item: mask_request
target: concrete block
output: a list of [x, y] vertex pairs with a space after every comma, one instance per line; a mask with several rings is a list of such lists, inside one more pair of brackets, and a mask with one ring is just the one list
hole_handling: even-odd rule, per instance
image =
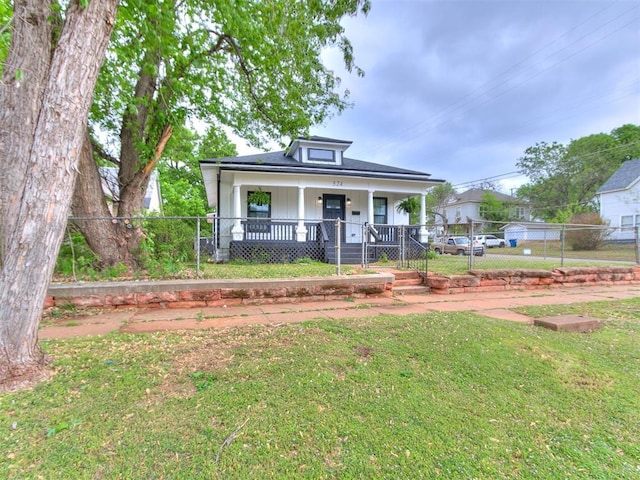
[[539, 318], [534, 320], [534, 325], [556, 331], [577, 332], [591, 332], [602, 327], [602, 321], [596, 318], [577, 315], [561, 315], [559, 316]]

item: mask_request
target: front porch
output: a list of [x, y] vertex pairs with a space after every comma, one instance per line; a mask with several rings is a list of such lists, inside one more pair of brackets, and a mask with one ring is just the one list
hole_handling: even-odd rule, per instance
[[[213, 231], [215, 242], [208, 242], [207, 250], [214, 258], [225, 261], [241, 260], [249, 262], [266, 263], [294, 262], [303, 258], [330, 263], [337, 263], [337, 249], [339, 245], [341, 263], [354, 264], [376, 262], [382, 257], [392, 260], [399, 260], [406, 252], [419, 258], [427, 248], [427, 243], [419, 241], [423, 237], [420, 226], [392, 225], [373, 225], [373, 229], [367, 223], [357, 224], [340, 220], [304, 221], [305, 237], [301, 242], [299, 236], [300, 224], [299, 220], [265, 219], [242, 219], [240, 223], [243, 233], [240, 239], [232, 231], [237, 224], [237, 219], [214, 219]], [[345, 234], [360, 229], [360, 234]]]

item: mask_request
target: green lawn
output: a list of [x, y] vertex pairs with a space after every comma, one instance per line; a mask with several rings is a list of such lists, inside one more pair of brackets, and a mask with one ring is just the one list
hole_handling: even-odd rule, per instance
[[576, 310], [603, 318], [605, 327], [592, 334], [566, 334], [466, 313], [431, 313], [422, 315], [311, 322], [293, 325], [145, 335], [114, 334], [104, 337], [44, 342], [44, 349], [55, 358], [56, 377], [31, 391], [0, 396], [0, 478], [163, 478], [182, 479], [205, 478], [243, 479], [252, 478], [525, 478], [640, 478], [640, 299], [527, 311], [537, 315]]
[[[550, 270], [563, 266], [567, 267], [604, 266], [614, 265], [621, 266], [628, 266], [635, 265], [635, 245], [608, 245], [598, 250], [592, 251], [575, 251], [567, 249], [563, 253], [560, 247], [560, 242], [541, 242], [520, 242], [516, 248], [496, 248], [486, 249], [486, 255], [473, 257], [473, 269], [479, 270], [500, 269], [533, 269]], [[428, 262], [428, 271], [435, 274], [450, 275], [457, 275], [466, 274], [469, 269], [469, 256], [440, 255], [434, 258], [430, 258]], [[560, 260], [564, 254], [564, 263]]]

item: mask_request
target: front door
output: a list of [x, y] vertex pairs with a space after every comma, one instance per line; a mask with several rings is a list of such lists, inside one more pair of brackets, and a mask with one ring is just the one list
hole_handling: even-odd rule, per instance
[[[335, 220], [338, 219], [345, 220], [345, 195], [327, 194], [323, 194], [323, 217], [331, 240], [335, 240]], [[341, 224], [341, 241], [344, 242], [346, 237], [345, 232], [345, 225]], [[327, 220], [331, 220], [334, 222], [327, 222]]]

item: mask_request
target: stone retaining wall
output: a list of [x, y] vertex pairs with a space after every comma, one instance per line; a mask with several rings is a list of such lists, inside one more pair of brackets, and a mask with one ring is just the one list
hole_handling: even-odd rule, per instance
[[72, 305], [77, 308], [177, 308], [220, 307], [244, 304], [291, 303], [305, 301], [319, 301], [353, 297], [361, 298], [373, 295], [390, 294], [394, 279], [392, 274], [381, 274], [340, 277], [285, 279], [227, 280], [188, 280], [141, 282], [113, 282], [82, 284], [53, 284], [49, 289], [44, 308]]
[[453, 276], [429, 275], [426, 281], [431, 293], [438, 294], [451, 294], [467, 292], [477, 292], [531, 289], [593, 285], [601, 285], [640, 284], [640, 267], [583, 267], [557, 268], [551, 271], [541, 270], [475, 270], [466, 275]]

